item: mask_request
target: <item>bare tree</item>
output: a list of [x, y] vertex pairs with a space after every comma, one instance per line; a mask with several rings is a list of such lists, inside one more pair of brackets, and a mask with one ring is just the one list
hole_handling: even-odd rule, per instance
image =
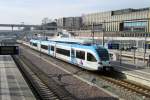
[[46, 17], [42, 19], [42, 25], [44, 25], [51, 22], [51, 20], [47, 17]]

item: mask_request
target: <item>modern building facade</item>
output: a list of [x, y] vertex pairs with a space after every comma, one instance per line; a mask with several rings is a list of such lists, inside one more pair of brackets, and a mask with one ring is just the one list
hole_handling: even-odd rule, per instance
[[96, 25], [103, 25], [103, 29], [104, 27], [105, 31], [116, 32], [125, 31], [129, 32], [127, 31], [134, 32], [150, 32], [150, 8], [146, 8], [136, 9], [128, 8], [130, 9], [125, 9], [113, 11], [101, 12], [89, 14], [86, 14], [82, 15], [82, 22], [83, 26], [92, 26], [93, 24]]
[[57, 26], [60, 27], [58, 26], [63, 27], [64, 27], [64, 28], [69, 30], [74, 29], [79, 29], [82, 25], [82, 18], [80, 17], [65, 17], [57, 19]]

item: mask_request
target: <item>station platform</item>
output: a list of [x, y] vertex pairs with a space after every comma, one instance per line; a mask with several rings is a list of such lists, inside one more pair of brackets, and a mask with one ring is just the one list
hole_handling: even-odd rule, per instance
[[[124, 57], [133, 58], [134, 56], [134, 52], [132, 51], [122, 51], [122, 57]], [[144, 59], [144, 53], [145, 52], [141, 51], [136, 50], [135, 54], [135, 58], [142, 60]], [[110, 50], [109, 48], [109, 53], [115, 54], [119, 55], [117, 56], [119, 57], [120, 51], [118, 50]], [[145, 53], [145, 59], [148, 60], [149, 59], [150, 51], [146, 50], [148, 51]], [[118, 58], [118, 59], [119, 59], [120, 58]]]
[[145, 63], [143, 57], [144, 56], [144, 52], [142, 51], [136, 51], [135, 56], [135, 60], [134, 57], [134, 52], [132, 51], [128, 52], [130, 51], [122, 51], [121, 64], [120, 61], [120, 56], [118, 55], [119, 53], [120, 55], [120, 51], [114, 50], [109, 50], [110, 53], [114, 53], [114, 56], [115, 54], [116, 53], [118, 54], [115, 56], [113, 57], [116, 59], [112, 59], [111, 63], [115, 70], [116, 70], [124, 74], [127, 79], [134, 81], [138, 83], [140, 83], [150, 87], [150, 66], [148, 61], [150, 53], [149, 52], [148, 50], [146, 54], [145, 55]]
[[11, 56], [7, 55], [0, 55], [0, 100], [36, 100], [36, 99], [29, 87], [24, 79], [22, 75], [18, 69]]
[[126, 76], [127, 79], [134, 81], [138, 83], [140, 83], [150, 87], [150, 67], [144, 66], [145, 65], [141, 63], [143, 62], [139, 63], [141, 62], [136, 62], [136, 64], [134, 64], [130, 62], [125, 61], [123, 62], [122, 60], [121, 65], [119, 61], [111, 61], [111, 63], [115, 70], [116, 70], [122, 73]]

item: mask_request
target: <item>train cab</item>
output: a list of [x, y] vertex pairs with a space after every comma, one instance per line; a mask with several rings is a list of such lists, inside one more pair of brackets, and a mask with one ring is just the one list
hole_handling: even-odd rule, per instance
[[96, 52], [99, 58], [99, 62], [98, 63], [99, 65], [98, 70], [108, 70], [112, 69], [111, 65], [110, 64], [110, 60], [108, 50], [104, 48], [98, 48], [97, 47]]

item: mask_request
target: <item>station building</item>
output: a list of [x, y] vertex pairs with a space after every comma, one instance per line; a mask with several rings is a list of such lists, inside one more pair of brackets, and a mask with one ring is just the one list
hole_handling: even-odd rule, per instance
[[150, 32], [150, 8], [144, 8], [136, 9], [130, 8], [128, 9], [116, 10], [114, 11], [100, 12], [95, 13], [87, 14], [82, 15], [82, 22], [83, 26], [92, 26], [93, 24], [96, 25], [101, 25], [99, 26], [103, 25], [103, 28], [106, 30], [104, 31], [113, 32], [128, 31], [133, 32]]

